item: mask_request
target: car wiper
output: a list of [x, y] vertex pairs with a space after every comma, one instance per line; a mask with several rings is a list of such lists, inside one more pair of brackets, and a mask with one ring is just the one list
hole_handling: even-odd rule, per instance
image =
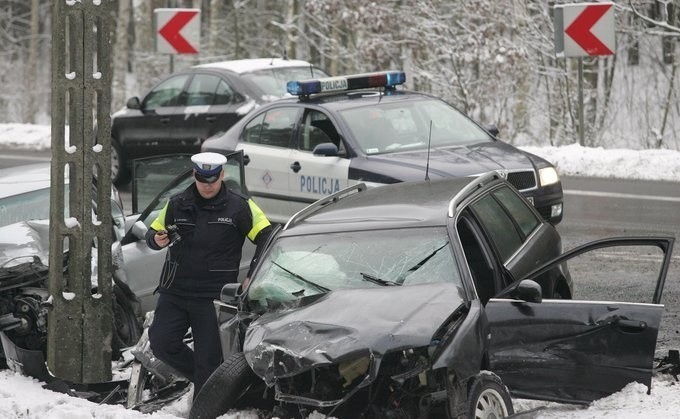
[[286, 272], [292, 276], [324, 292], [329, 292], [330, 290], [331, 289], [327, 288], [308, 280], [300, 275], [282, 266], [276, 262], [272, 261], [273, 264]]
[[398, 278], [396, 282], [400, 285], [405, 281], [406, 276], [422, 267], [425, 263], [433, 257], [442, 249], [448, 245], [449, 243], [447, 240], [443, 245], [436, 249], [424, 258], [412, 266], [403, 274]]
[[360, 271], [360, 275], [365, 279], [369, 281], [380, 285], [386, 286], [403, 285], [400, 283], [386, 280], [372, 275], [367, 273], [361, 272]]

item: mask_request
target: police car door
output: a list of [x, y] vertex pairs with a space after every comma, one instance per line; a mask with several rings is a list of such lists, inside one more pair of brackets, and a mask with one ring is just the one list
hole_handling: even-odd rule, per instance
[[[297, 147], [292, 150], [290, 165], [290, 194], [294, 213], [310, 203], [330, 194], [334, 193], [348, 186], [349, 159], [343, 156], [344, 146], [334, 125], [327, 115], [319, 111], [307, 109], [303, 117], [303, 121], [297, 133], [296, 140]], [[335, 153], [327, 151], [332, 150], [334, 145], [337, 149]]]
[[255, 116], [245, 125], [241, 140], [237, 148], [243, 151], [244, 155], [246, 182], [249, 191], [255, 199], [257, 203], [271, 221], [285, 223], [292, 214], [289, 202], [289, 184], [291, 143], [292, 137], [300, 115], [300, 108], [288, 106], [271, 107]]

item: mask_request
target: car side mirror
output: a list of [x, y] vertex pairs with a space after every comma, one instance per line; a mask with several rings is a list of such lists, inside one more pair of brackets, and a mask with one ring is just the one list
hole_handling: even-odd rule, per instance
[[314, 147], [313, 152], [314, 155], [327, 156], [338, 156], [338, 147], [334, 144], [330, 142], [326, 143], [321, 143]]
[[145, 235], [148, 229], [146, 225], [141, 221], [137, 220], [133, 225], [131, 231], [132, 235], [138, 239], [143, 240], [145, 239]]
[[220, 297], [220, 301], [226, 304], [233, 305], [238, 305], [238, 298], [240, 294], [241, 288], [241, 283], [227, 283], [222, 287]]
[[498, 127], [494, 124], [488, 124], [490, 125], [486, 125], [485, 128], [492, 136], [497, 137], [499, 137], [498, 136], [500, 132]]
[[141, 109], [141, 104], [139, 98], [135, 96], [128, 99], [126, 106], [129, 109]]
[[518, 283], [516, 288], [512, 294], [515, 297], [528, 302], [538, 303], [542, 303], [542, 289], [540, 285], [536, 282], [532, 280], [523, 280]]

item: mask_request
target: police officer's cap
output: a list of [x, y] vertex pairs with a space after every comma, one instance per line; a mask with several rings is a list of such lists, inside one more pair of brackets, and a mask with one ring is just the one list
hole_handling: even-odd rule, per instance
[[195, 172], [196, 179], [202, 182], [211, 183], [217, 180], [223, 168], [223, 166], [227, 161], [226, 157], [221, 154], [212, 152], [204, 152], [193, 155], [191, 158]]

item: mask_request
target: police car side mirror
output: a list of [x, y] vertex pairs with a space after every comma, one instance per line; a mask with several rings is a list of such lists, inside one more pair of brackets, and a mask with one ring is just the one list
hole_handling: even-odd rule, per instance
[[338, 147], [334, 144], [330, 142], [326, 143], [321, 143], [314, 147], [313, 152], [314, 155], [325, 156], [338, 156]]
[[135, 96], [128, 99], [126, 106], [129, 109], [140, 109], [141, 107], [140, 101], [138, 97]]

